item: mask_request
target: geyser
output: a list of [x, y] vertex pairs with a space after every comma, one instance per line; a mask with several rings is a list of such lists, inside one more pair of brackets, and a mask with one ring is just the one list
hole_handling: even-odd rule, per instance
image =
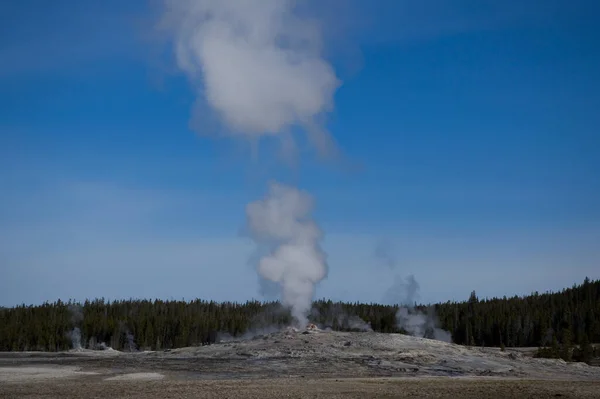
[[[227, 136], [246, 140], [255, 145], [263, 137], [274, 137], [280, 140], [282, 152], [287, 161], [293, 161], [297, 149], [292, 132], [301, 132], [320, 155], [335, 154], [335, 144], [322, 124], [322, 115], [332, 109], [335, 91], [341, 84], [332, 66], [322, 56], [323, 35], [317, 21], [299, 13], [295, 0], [165, 0], [162, 26], [173, 33], [173, 44], [177, 65], [186, 74], [198, 95], [195, 120], [202, 120], [203, 126], [194, 125], [200, 132], [206, 133], [206, 116], [214, 116], [222, 125]], [[310, 216], [313, 201], [308, 194], [292, 187], [271, 182], [267, 198], [248, 204], [246, 211], [248, 227], [253, 239], [261, 245], [268, 244], [272, 252], [260, 259], [257, 269], [260, 276], [279, 285], [283, 304], [290, 307], [294, 317], [301, 326], [306, 325], [306, 316], [311, 306], [316, 283], [325, 278], [327, 271], [325, 255], [318, 245], [322, 233]]]
[[81, 332], [79, 328], [75, 327], [73, 330], [68, 333], [68, 336], [71, 341], [72, 347], [72, 349], [76, 350], [80, 350], [82, 349], [81, 340]]
[[262, 277], [280, 285], [283, 305], [290, 307], [293, 316], [301, 328], [307, 325], [307, 315], [311, 308], [316, 284], [327, 276], [326, 256], [319, 245], [323, 233], [311, 217], [313, 200], [307, 193], [292, 187], [272, 182], [265, 198], [249, 204], [246, 209], [247, 225], [248, 231], [258, 245], [270, 245], [273, 251], [259, 260], [257, 270]]

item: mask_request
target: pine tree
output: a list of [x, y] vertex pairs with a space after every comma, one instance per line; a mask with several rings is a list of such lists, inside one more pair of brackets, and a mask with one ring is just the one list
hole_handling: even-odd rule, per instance
[[581, 359], [580, 358], [581, 361], [589, 364], [591, 361], [593, 357], [593, 348], [590, 343], [587, 334], [583, 334], [582, 341], [580, 345]]
[[569, 363], [572, 359], [572, 335], [571, 330], [567, 329], [563, 331], [563, 338], [561, 350], [560, 355], [561, 358]]
[[552, 338], [552, 341], [550, 351], [550, 357], [558, 359], [560, 356], [560, 348], [556, 337], [555, 334]]

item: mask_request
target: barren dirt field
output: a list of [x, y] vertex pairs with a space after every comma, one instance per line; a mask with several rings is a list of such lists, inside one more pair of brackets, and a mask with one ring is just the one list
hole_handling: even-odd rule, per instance
[[579, 364], [570, 364], [557, 360], [534, 359], [521, 351], [470, 348], [396, 334], [321, 332], [298, 332], [290, 330], [248, 340], [166, 351], [124, 353], [116, 351], [75, 351], [59, 353], [0, 353], [0, 397], [61, 398], [218, 398], [400, 398], [404, 397], [425, 398], [600, 398], [600, 368]]
[[73, 380], [23, 384], [3, 384], [0, 388], [0, 397], [13, 398], [141, 398], [149, 399], [162, 398], [246, 398], [253, 399], [294, 398], [467, 398], [599, 398], [600, 384], [589, 382], [573, 384], [569, 382], [511, 381], [482, 379], [472, 380], [440, 378], [430, 379], [391, 379], [383, 378], [361, 379], [282, 379], [240, 380], [186, 381], [169, 380], [145, 382], [139, 381], [104, 382], [98, 381], [79, 381]]

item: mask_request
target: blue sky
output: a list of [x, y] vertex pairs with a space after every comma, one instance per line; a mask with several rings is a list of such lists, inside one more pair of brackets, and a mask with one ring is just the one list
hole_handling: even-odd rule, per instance
[[[324, 230], [330, 275], [318, 287], [317, 296], [352, 301], [381, 301], [393, 278], [413, 273], [421, 285], [420, 301], [465, 300], [473, 289], [481, 296], [510, 295], [564, 288], [587, 277], [600, 279], [600, 49], [599, 4], [593, 1], [458, 1], [429, 0], [416, 5], [403, 1], [355, 1], [342, 8], [337, 0], [310, 10], [325, 20], [325, 54], [342, 81], [326, 126], [354, 168], [318, 161], [307, 152], [295, 168], [279, 163], [266, 142], [255, 162], [244, 142], [208, 137], [215, 124], [201, 121], [189, 128], [196, 94], [186, 77], [175, 68], [171, 48], [155, 29], [157, 2], [25, 1], [0, 5], [0, 306], [66, 299], [147, 297], [230, 300], [260, 299], [256, 274], [249, 262], [254, 245], [239, 235], [246, 204], [262, 196], [271, 177], [300, 186], [316, 198], [315, 218]], [[397, 265], [394, 271], [382, 266], [373, 253], [380, 241], [390, 242]]]

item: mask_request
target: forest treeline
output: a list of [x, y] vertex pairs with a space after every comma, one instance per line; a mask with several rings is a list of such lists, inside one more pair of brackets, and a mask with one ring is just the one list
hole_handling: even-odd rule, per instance
[[[102, 298], [79, 303], [58, 301], [37, 306], [19, 306], [11, 308], [0, 308], [0, 350], [7, 351], [40, 350], [51, 351], [71, 349], [73, 329], [78, 328], [82, 347], [93, 348], [102, 342], [115, 349], [147, 349], [158, 350], [213, 343], [225, 336], [239, 337], [244, 335], [287, 326], [292, 322], [290, 314], [276, 302], [221, 303], [199, 300], [187, 301], [139, 300], [106, 301]], [[600, 282], [587, 279], [582, 284], [557, 292], [507, 298], [481, 299], [473, 292], [467, 301], [442, 303], [429, 306], [418, 306], [414, 309], [437, 319], [439, 327], [450, 332], [455, 343], [464, 345], [517, 347], [530, 346], [554, 348], [591, 342], [600, 342]], [[397, 324], [396, 315], [399, 307], [374, 304], [333, 302], [328, 300], [315, 301], [309, 320], [317, 324], [337, 330], [365, 330], [369, 327], [378, 332], [403, 332]]]

